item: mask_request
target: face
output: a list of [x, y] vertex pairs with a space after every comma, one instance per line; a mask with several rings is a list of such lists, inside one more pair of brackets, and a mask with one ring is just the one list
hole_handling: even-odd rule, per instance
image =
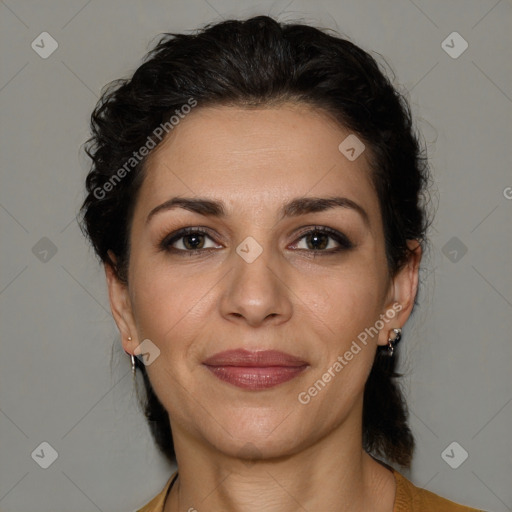
[[232, 107], [200, 108], [190, 113], [148, 159], [146, 176], [137, 197], [130, 234], [131, 247], [127, 287], [118, 281], [107, 266], [107, 273], [112, 309], [123, 338], [123, 347], [131, 354], [144, 339], [161, 352], [146, 369], [157, 396], [168, 411], [175, 437], [182, 435], [211, 449], [238, 456], [250, 442], [254, 452], [263, 457], [295, 453], [360, 417], [364, 385], [370, 371], [378, 344], [385, 345], [391, 328], [403, 326], [412, 306], [417, 268], [409, 266], [391, 278], [386, 261], [382, 220], [377, 197], [371, 182], [366, 151], [351, 162], [337, 148], [350, 133], [319, 112], [292, 104], [274, 108], [252, 110]]

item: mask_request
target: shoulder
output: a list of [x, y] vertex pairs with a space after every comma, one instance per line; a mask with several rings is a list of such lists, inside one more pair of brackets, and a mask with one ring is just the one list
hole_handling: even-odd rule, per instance
[[160, 493], [157, 495], [149, 502], [141, 508], [135, 512], [163, 512], [164, 508], [165, 499], [173, 483], [177, 476], [177, 471], [171, 475], [171, 476]]
[[433, 510], [437, 512], [486, 512], [459, 504], [453, 502], [427, 490], [417, 487], [405, 477], [393, 469], [393, 473], [395, 477], [396, 485], [395, 503], [393, 512], [429, 512]]

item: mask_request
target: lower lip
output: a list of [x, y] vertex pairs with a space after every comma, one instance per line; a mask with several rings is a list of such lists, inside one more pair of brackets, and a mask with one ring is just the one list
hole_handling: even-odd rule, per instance
[[294, 378], [304, 371], [306, 366], [293, 367], [285, 366], [261, 367], [216, 366], [205, 366], [219, 379], [241, 388], [252, 390], [258, 390], [267, 389], [288, 381]]

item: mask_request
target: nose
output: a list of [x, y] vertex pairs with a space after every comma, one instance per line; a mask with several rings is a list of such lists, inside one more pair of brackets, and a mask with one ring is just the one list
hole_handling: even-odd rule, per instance
[[285, 322], [290, 318], [292, 311], [291, 291], [286, 284], [286, 270], [284, 264], [277, 255], [270, 256], [270, 249], [264, 249], [262, 253], [254, 260], [242, 258], [235, 250], [230, 258], [231, 270], [227, 275], [220, 301], [220, 308], [222, 316], [228, 320], [244, 323], [252, 327], [256, 327], [268, 323], [275, 325]]

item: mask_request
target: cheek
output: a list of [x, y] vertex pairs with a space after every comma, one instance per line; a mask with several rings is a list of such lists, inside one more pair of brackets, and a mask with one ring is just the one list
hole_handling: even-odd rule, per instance
[[[377, 340], [375, 325], [381, 314], [386, 288], [385, 272], [363, 259], [361, 261], [331, 274], [329, 278], [316, 279], [315, 292], [303, 287], [302, 295], [308, 297], [304, 311], [311, 321], [315, 321], [315, 317], [321, 321], [323, 326], [317, 334], [322, 344], [318, 345], [319, 363], [310, 381], [314, 382], [330, 370], [332, 376], [326, 375], [329, 389], [317, 403], [329, 403], [328, 397], [337, 396], [337, 401], [343, 396], [349, 401], [359, 394], [367, 378], [373, 362]], [[333, 369], [336, 362], [340, 363]]]
[[133, 280], [133, 287], [135, 291], [132, 302], [137, 326], [145, 336], [152, 334], [159, 338], [163, 333], [171, 330], [178, 321], [185, 313], [194, 296], [194, 291], [193, 287], [181, 285], [180, 281], [174, 278], [153, 272], [146, 272]]
[[374, 324], [380, 314], [386, 290], [386, 282], [378, 268], [367, 265], [354, 264], [315, 281], [309, 288], [304, 288], [302, 294], [306, 297], [309, 308], [324, 321], [330, 329], [341, 336], [342, 340], [346, 342], [348, 338], [353, 337], [366, 328]]
[[315, 427], [321, 432], [330, 425], [336, 425], [343, 421], [361, 398], [375, 355], [377, 337], [370, 329], [379, 317], [380, 311], [379, 290], [374, 287], [375, 279], [339, 278], [330, 283], [322, 306], [315, 311], [326, 327], [318, 334], [318, 348], [316, 352], [321, 353], [316, 366], [298, 391], [296, 399], [305, 414], [324, 418], [324, 423]]
[[206, 322], [211, 316], [215, 302], [214, 291], [218, 276], [195, 272], [180, 273], [157, 264], [146, 264], [134, 269], [132, 277], [132, 304], [137, 331], [140, 339], [149, 339], [158, 346], [167, 363], [175, 365], [190, 355], [190, 351], [195, 349], [198, 340], [205, 336], [202, 332], [206, 326]]

